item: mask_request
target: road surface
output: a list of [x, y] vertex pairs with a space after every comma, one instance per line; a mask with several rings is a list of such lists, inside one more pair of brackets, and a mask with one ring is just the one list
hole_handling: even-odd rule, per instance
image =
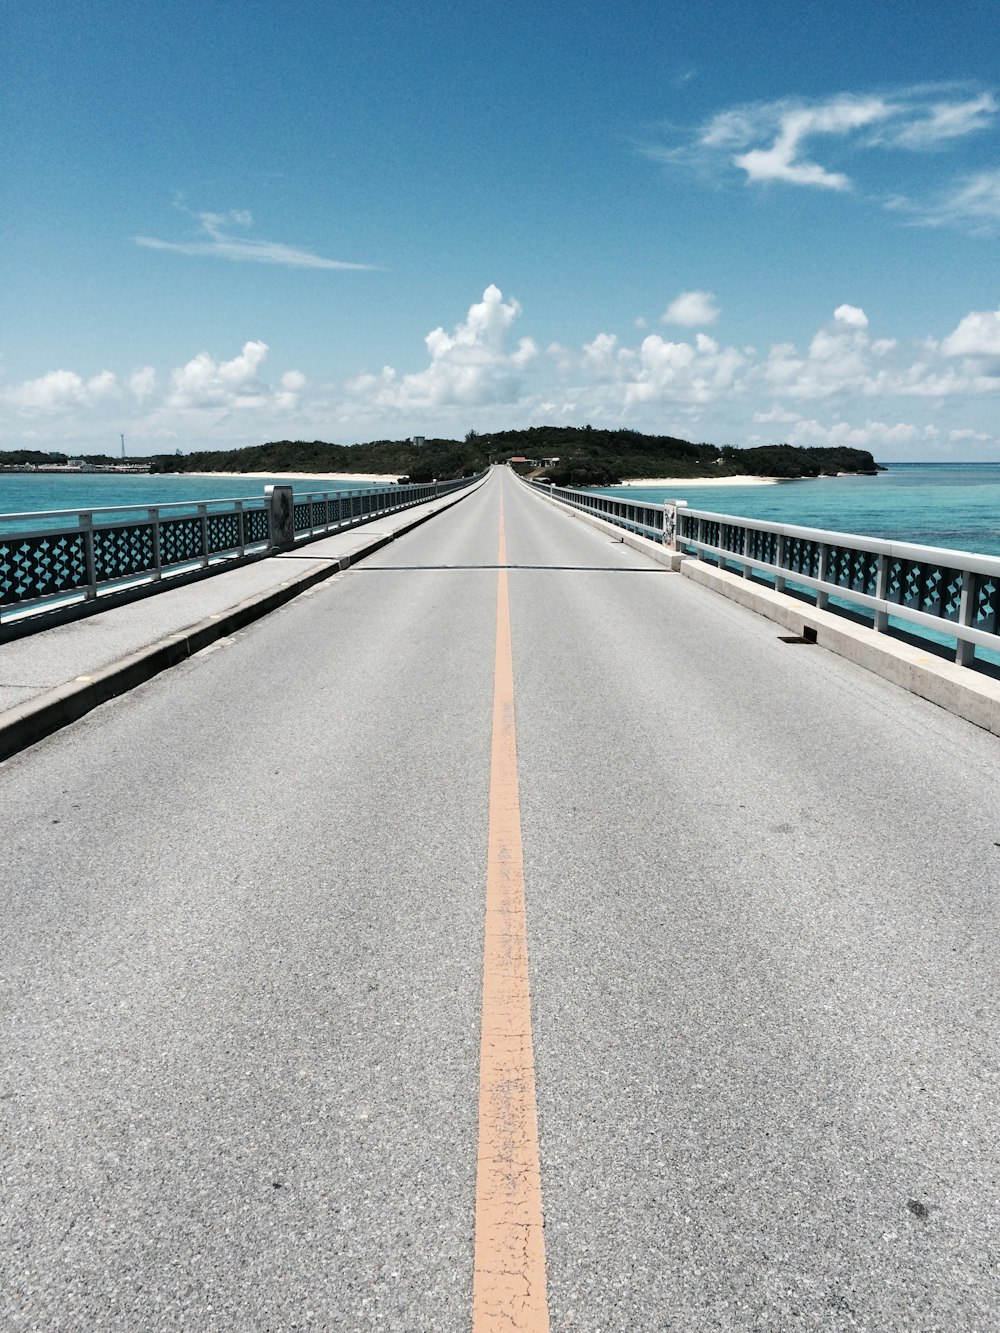
[[[988, 1330], [998, 1327], [997, 896], [1000, 883], [1000, 752], [995, 738], [682, 579], [497, 474], [461, 504], [273, 614], [0, 766], [4, 836], [0, 1046], [0, 1327], [20, 1330], [319, 1329], [463, 1330], [475, 1326], [605, 1330]], [[480, 1090], [483, 1009], [516, 1032], [521, 1072]], [[525, 1265], [509, 1272], [494, 1192], [525, 1213]], [[513, 694], [501, 699], [504, 670], [504, 584]], [[524, 892], [488, 914], [487, 892], [518, 892]]]

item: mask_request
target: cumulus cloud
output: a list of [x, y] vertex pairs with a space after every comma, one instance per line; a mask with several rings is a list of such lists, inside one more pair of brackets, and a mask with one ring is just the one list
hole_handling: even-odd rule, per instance
[[296, 371], [290, 371], [283, 374], [280, 381], [281, 389], [275, 394], [275, 406], [281, 410], [286, 411], [294, 410], [298, 407], [301, 395], [307, 384], [306, 376], [302, 372]]
[[941, 342], [941, 351], [947, 357], [966, 356], [1000, 356], [1000, 309], [995, 311], [971, 312], [961, 320], [955, 330]]
[[834, 320], [852, 327], [867, 329], [869, 321], [862, 309], [844, 303], [834, 311]]
[[[564, 347], [558, 348], [558, 367], [566, 379], [576, 381], [567, 389], [575, 402], [585, 403], [589, 393], [591, 404], [608, 412], [625, 411], [642, 404], [665, 403], [681, 408], [708, 403], [737, 388], [738, 374], [747, 362], [744, 354], [731, 347], [724, 348], [714, 339], [703, 333], [696, 334], [693, 342], [668, 340], [657, 334], [646, 335], [638, 348], [622, 346], [616, 335], [601, 333], [574, 354]], [[592, 395], [595, 388], [601, 390], [597, 396]]]
[[714, 293], [702, 290], [682, 291], [669, 305], [661, 318], [661, 322], [690, 328], [712, 324], [718, 317], [720, 312], [714, 303]]
[[103, 371], [86, 380], [75, 372], [59, 369], [11, 387], [4, 392], [3, 399], [12, 406], [31, 412], [57, 412], [76, 407], [85, 407], [115, 396], [119, 392], [117, 378], [111, 371]]
[[675, 403], [702, 404], [710, 402], [720, 394], [733, 388], [739, 371], [744, 365], [744, 356], [734, 348], [721, 349], [716, 341], [704, 334], [697, 334], [694, 344], [669, 342], [658, 335], [650, 335], [644, 339], [639, 351], [638, 364], [624, 386], [624, 402], [627, 407], [637, 403], [668, 400]]
[[247, 210], [232, 210], [227, 213], [203, 212], [191, 214], [197, 222], [200, 239], [176, 242], [145, 236], [134, 236], [135, 243], [144, 248], [171, 252], [191, 256], [219, 258], [239, 262], [249, 262], [312, 269], [343, 270], [369, 270], [374, 266], [330, 259], [278, 242], [255, 239], [233, 233], [233, 227], [247, 229], [253, 225], [253, 217]]
[[505, 302], [501, 291], [492, 283], [484, 292], [482, 301], [471, 305], [466, 318], [449, 334], [440, 326], [424, 338], [431, 364], [419, 372], [399, 375], [393, 367], [384, 367], [379, 375], [365, 374], [350, 382], [347, 388], [355, 395], [368, 397], [378, 405], [409, 410], [435, 408], [447, 405], [473, 405], [510, 402], [520, 394], [523, 373], [537, 355], [537, 346], [531, 338], [521, 338], [513, 349], [508, 346], [511, 327], [522, 311], [516, 300]]
[[832, 322], [815, 333], [805, 354], [800, 354], [792, 343], [775, 344], [769, 350], [763, 372], [766, 381], [773, 391], [792, 398], [824, 398], [850, 389], [863, 390], [871, 372], [869, 358], [870, 344], [866, 331], [869, 320], [859, 308], [843, 305], [836, 311]]
[[200, 353], [183, 366], [172, 371], [170, 392], [166, 401], [167, 407], [184, 409], [260, 407], [267, 401], [268, 392], [258, 379], [258, 372], [267, 356], [268, 345], [260, 341], [247, 341], [238, 357], [219, 363], [207, 352]]
[[[1000, 391], [1000, 309], [968, 312], [947, 335], [904, 340], [874, 335], [863, 308], [844, 302], [802, 346], [785, 340], [761, 349], [728, 346], [700, 328], [676, 335], [604, 329], [580, 344], [550, 343], [543, 359], [531, 337], [517, 335], [522, 308], [491, 285], [451, 331], [437, 326], [424, 338], [424, 368], [359, 375], [345, 384], [311, 379], [291, 367], [267, 376], [268, 344], [250, 339], [229, 359], [206, 350], [163, 372], [150, 366], [86, 375], [61, 368], [0, 390], [5, 429], [12, 446], [103, 447], [121, 431], [149, 446], [193, 448], [271, 438], [345, 438], [368, 439], [395, 432], [401, 415], [419, 433], [462, 434], [470, 427], [495, 430], [528, 424], [592, 422], [685, 434], [698, 422], [698, 438], [755, 439], [747, 427], [796, 443], [838, 442], [918, 453], [929, 443], [944, 450], [967, 446], [982, 453], [1000, 445], [988, 432], [992, 400]], [[711, 301], [711, 293], [681, 293]]]

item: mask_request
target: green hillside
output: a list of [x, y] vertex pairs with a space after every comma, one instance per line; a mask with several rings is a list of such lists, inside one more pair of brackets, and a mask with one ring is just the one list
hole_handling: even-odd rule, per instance
[[[531, 461], [517, 469], [544, 476], [562, 485], [608, 485], [636, 477], [768, 476], [809, 477], [846, 472], [873, 474], [880, 470], [869, 451], [844, 448], [806, 448], [781, 444], [742, 449], [624, 430], [604, 430], [587, 427], [544, 427], [479, 434], [472, 431], [462, 440], [428, 438], [420, 446], [409, 440], [380, 440], [349, 446], [317, 441], [281, 441], [231, 450], [157, 456], [149, 460], [157, 472], [284, 472], [330, 476], [370, 473], [422, 481], [472, 475], [492, 463], [519, 456]], [[546, 458], [559, 460], [543, 468], [534, 466]], [[93, 456], [88, 461], [117, 461]]]

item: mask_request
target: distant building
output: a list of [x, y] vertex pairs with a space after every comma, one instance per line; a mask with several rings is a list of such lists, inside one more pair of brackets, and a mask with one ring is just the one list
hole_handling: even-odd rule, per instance
[[411, 437], [411, 441], [414, 446], [421, 448], [425, 445], [425, 436], [415, 436]]
[[513, 456], [508, 459], [510, 464], [524, 464], [529, 461], [523, 456]]

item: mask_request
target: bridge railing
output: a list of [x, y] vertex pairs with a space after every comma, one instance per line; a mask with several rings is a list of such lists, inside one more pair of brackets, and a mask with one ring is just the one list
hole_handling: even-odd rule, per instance
[[810, 594], [818, 609], [857, 608], [868, 615], [875, 631], [887, 632], [891, 618], [905, 622], [917, 632], [929, 631], [956, 641], [955, 660], [961, 665], [972, 666], [976, 646], [1000, 653], [1000, 558], [945, 549], [742, 518], [676, 506], [676, 546], [680, 550], [742, 573], [743, 577], [763, 576], [780, 592], [789, 584]]
[[654, 506], [588, 491], [531, 483], [540, 492], [700, 559], [770, 585], [778, 592], [789, 590], [809, 598], [818, 609], [861, 614], [877, 632], [889, 632], [892, 621], [903, 622], [910, 631], [939, 643], [943, 639], [955, 642], [955, 660], [961, 666], [974, 667], [977, 646], [1000, 662], [1000, 558], [996, 557], [745, 518], [689, 508], [682, 500]]
[[[272, 497], [268, 495], [198, 502], [174, 502], [157, 506], [114, 506], [91, 510], [68, 510], [0, 515], [0, 621], [80, 601], [92, 601], [106, 593], [158, 582], [167, 577], [199, 571], [220, 572], [235, 559], [266, 556], [276, 548], [276, 519]], [[291, 520], [294, 544], [305, 543], [427, 501], [472, 483], [477, 477], [454, 481], [384, 486], [354, 490], [321, 490], [291, 495]]]
[[665, 506], [660, 504], [641, 503], [610, 496], [594, 491], [562, 487], [532, 480], [528, 483], [535, 489], [564, 503], [661, 543], [664, 539]]

